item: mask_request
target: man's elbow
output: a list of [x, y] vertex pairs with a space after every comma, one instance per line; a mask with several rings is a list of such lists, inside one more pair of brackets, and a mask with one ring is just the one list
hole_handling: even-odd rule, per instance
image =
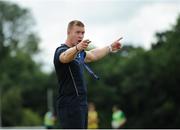
[[87, 62], [93, 62], [97, 60], [98, 60], [96, 56], [94, 55], [90, 55], [92, 56], [88, 58]]

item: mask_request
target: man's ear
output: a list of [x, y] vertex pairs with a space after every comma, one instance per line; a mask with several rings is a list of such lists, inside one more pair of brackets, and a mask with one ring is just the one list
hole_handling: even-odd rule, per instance
[[70, 33], [69, 29], [67, 32], [67, 35], [71, 34]]
[[69, 28], [67, 31], [67, 35], [69, 35], [71, 33], [71, 29]]

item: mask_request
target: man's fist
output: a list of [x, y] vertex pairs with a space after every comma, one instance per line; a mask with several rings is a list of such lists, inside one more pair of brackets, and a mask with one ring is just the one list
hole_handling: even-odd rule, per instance
[[92, 42], [88, 39], [82, 41], [76, 45], [78, 50], [81, 51], [87, 48], [89, 43]]

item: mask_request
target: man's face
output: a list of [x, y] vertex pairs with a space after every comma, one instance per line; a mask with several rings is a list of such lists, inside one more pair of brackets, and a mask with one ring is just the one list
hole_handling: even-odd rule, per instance
[[68, 35], [71, 40], [73, 43], [75, 45], [83, 40], [85, 31], [84, 27], [77, 26], [73, 26], [68, 32]]

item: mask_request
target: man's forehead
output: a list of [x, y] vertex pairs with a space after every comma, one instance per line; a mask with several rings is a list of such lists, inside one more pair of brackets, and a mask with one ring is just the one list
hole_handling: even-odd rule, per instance
[[80, 31], [84, 31], [85, 30], [84, 27], [78, 26], [73, 26], [72, 29], [75, 30]]

